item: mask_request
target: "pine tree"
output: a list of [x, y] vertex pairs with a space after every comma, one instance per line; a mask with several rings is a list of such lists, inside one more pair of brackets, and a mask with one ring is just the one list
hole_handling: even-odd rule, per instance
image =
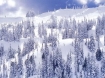
[[53, 15], [51, 15], [51, 21], [52, 21], [50, 25], [50, 28], [54, 28], [53, 29], [57, 28], [57, 17]]
[[100, 61], [102, 58], [102, 53], [100, 49], [97, 49], [96, 56], [97, 61]]
[[77, 35], [76, 35], [74, 48], [75, 60], [74, 64], [75, 66], [75, 75], [77, 78], [78, 67], [79, 69], [78, 58], [78, 52], [80, 48], [79, 47], [79, 43], [77, 37]]
[[53, 78], [54, 74], [53, 67], [53, 57], [51, 53], [49, 56], [49, 59], [47, 59], [48, 61], [47, 67], [49, 68], [47, 68], [48, 74], [47, 78], [48, 77], [49, 78]]
[[64, 22], [62, 18], [59, 23], [59, 27], [58, 27], [60, 31], [63, 27], [63, 22]]
[[93, 36], [90, 37], [90, 42], [88, 43], [88, 47], [91, 52], [95, 52], [95, 41]]
[[69, 38], [69, 28], [70, 30], [69, 22], [66, 18], [64, 22], [64, 29], [65, 29], [63, 33], [63, 39]]
[[12, 42], [14, 39], [13, 32], [12, 31], [8, 31], [8, 41]]
[[25, 54], [29, 52], [28, 51], [27, 43], [25, 41], [23, 45], [22, 56], [23, 56], [27, 55]]
[[47, 32], [44, 24], [43, 21], [41, 25], [42, 31], [42, 36], [46, 37], [47, 36]]
[[95, 23], [91, 20], [88, 20], [87, 25], [87, 29], [88, 31], [91, 30], [94, 24]]
[[61, 78], [66, 78], [66, 64], [64, 59], [62, 59], [62, 74]]
[[28, 50], [29, 52], [33, 50], [34, 48], [34, 40], [30, 38], [27, 43]]
[[4, 53], [4, 46], [0, 46], [0, 57], [2, 57]]
[[66, 29], [65, 30], [63, 33], [63, 39], [65, 39], [69, 38], [69, 31], [70, 30]]
[[18, 62], [16, 70], [17, 70], [17, 78], [20, 78], [23, 73], [23, 69], [22, 58], [21, 50], [19, 46], [18, 47], [18, 52], [17, 50], [18, 56]]
[[87, 78], [87, 76], [88, 64], [87, 58], [86, 57], [82, 66], [83, 71], [84, 73], [84, 77]]
[[1, 26], [1, 40], [5, 40], [4, 39], [7, 33], [7, 27], [5, 26]]
[[90, 69], [89, 74], [90, 72], [90, 77], [93, 78], [98, 78], [99, 74], [99, 69], [96, 65], [95, 58], [93, 55], [90, 57], [90, 61], [88, 62], [90, 62], [90, 66], [88, 67], [91, 67], [87, 69]]
[[81, 65], [83, 64], [83, 59], [84, 61], [83, 57], [84, 59], [83, 55], [84, 57], [83, 50], [81, 49], [79, 49], [77, 57], [78, 60], [77, 61], [78, 64]]
[[69, 53], [67, 56], [66, 69], [66, 78], [72, 78], [72, 72], [71, 63], [72, 65], [71, 59], [71, 55]]
[[103, 28], [104, 40], [104, 47], [105, 45], [105, 21], [104, 23], [105, 19], [105, 15], [103, 15], [102, 18], [102, 24]]
[[12, 50], [11, 44], [8, 52], [8, 57], [9, 59], [14, 58], [14, 54], [17, 52], [13, 49]]
[[29, 60], [30, 60], [31, 66], [31, 70], [30, 68], [31, 72], [30, 71], [31, 76], [32, 76], [36, 74], [36, 64], [34, 59], [34, 55], [32, 55]]
[[27, 38], [27, 29], [28, 28], [24, 27], [23, 34], [23, 38]]
[[45, 44], [45, 48], [43, 49], [42, 56], [42, 78], [47, 78], [48, 76], [48, 59], [47, 61], [49, 54], [49, 49], [47, 45], [47, 41]]
[[23, 26], [20, 24], [18, 24], [15, 28], [14, 35], [16, 39], [16, 41], [19, 41], [22, 36], [22, 32]]
[[8, 77], [13, 78], [17, 77], [16, 76], [17, 71], [16, 68], [16, 64], [17, 66], [16, 62], [11, 62], [10, 69], [10, 76]]
[[90, 70], [91, 72], [91, 59], [90, 54], [88, 54], [87, 61], [87, 69], [85, 73], [84, 71], [84, 75], [86, 78], [90, 78], [91, 77], [90, 73], [91, 74]]
[[31, 10], [26, 13], [26, 17], [34, 17], [35, 15], [34, 11]]
[[83, 66], [82, 66], [84, 71], [87, 71], [87, 58], [85, 58]]
[[27, 78], [31, 76], [31, 64], [29, 58], [29, 54], [25, 62], [26, 69], [26, 73], [25, 78]]
[[8, 78], [7, 67], [4, 63], [3, 66], [3, 78]]
[[35, 35], [34, 29], [35, 29], [34, 23], [32, 21], [31, 32], [31, 37], [32, 39]]
[[42, 37], [42, 28], [40, 24], [38, 26], [38, 31], [39, 37], [43, 38]]
[[55, 52], [56, 52], [55, 61], [54, 59], [55, 63], [55, 72], [54, 70], [55, 73], [55, 77], [60, 78], [62, 77], [62, 54], [59, 48], [57, 48]]
[[105, 74], [105, 58], [103, 58], [101, 62], [102, 66], [101, 67], [101, 74], [103, 78], [104, 78]]
[[41, 71], [42, 78], [46, 78], [47, 71], [45, 70], [47, 70], [46, 65], [45, 61], [46, 63], [45, 57], [45, 53], [43, 53], [42, 56], [42, 73]]
[[31, 39], [28, 39], [27, 44], [25, 41], [23, 48], [22, 56], [23, 56], [30, 52], [34, 49], [34, 43], [35, 43], [33, 39], [29, 38]]

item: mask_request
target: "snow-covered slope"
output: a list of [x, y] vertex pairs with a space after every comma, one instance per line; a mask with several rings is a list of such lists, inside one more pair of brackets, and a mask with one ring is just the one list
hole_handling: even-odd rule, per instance
[[58, 19], [61, 19], [62, 17], [69, 18], [71, 17], [72, 19], [76, 18], [76, 20], [81, 22], [84, 18], [84, 17], [88, 19], [95, 19], [99, 16], [103, 16], [101, 15], [105, 14], [105, 9], [104, 11], [105, 7], [105, 6], [99, 6], [101, 7], [92, 8], [78, 9], [61, 9], [49, 12], [43, 13], [39, 15], [35, 16], [34, 20], [38, 23], [43, 22], [41, 21], [46, 22], [48, 22], [50, 18], [51, 15], [53, 15], [57, 16]]
[[[26, 62], [27, 58], [29, 59], [33, 54], [34, 56], [34, 60], [36, 64], [36, 70], [40, 70], [41, 72], [42, 60], [42, 53], [44, 50], [42, 46], [44, 44], [42, 40], [45, 38], [47, 42], [47, 40], [46, 38], [49, 34], [54, 33], [53, 35], [55, 36], [56, 33], [57, 39], [57, 45], [53, 51], [52, 49], [53, 49], [51, 44], [53, 44], [53, 42], [49, 43], [47, 43], [48, 48], [50, 53], [52, 53], [54, 51], [56, 52], [56, 48], [60, 48], [61, 53], [62, 55], [62, 59], [64, 59], [66, 63], [67, 59], [67, 55], [70, 53], [71, 54], [72, 62], [71, 66], [73, 74], [72, 78], [76, 78], [76, 74], [77, 72], [75, 66], [74, 68], [75, 64], [76, 57], [78, 54], [76, 56], [75, 52], [75, 42], [76, 38], [72, 37], [74, 38], [63, 39], [62, 37], [64, 29], [63, 27], [60, 32], [59, 28], [58, 30], [57, 28], [52, 32], [51, 28], [46, 27], [46, 25], [42, 25], [45, 26], [41, 28], [43, 28], [44, 33], [43, 31], [42, 35], [43, 33], [43, 37], [40, 37], [39, 34], [40, 30], [38, 28], [38, 24], [40, 23], [42, 24], [42, 20], [45, 23], [49, 22], [51, 15], [53, 15], [57, 16], [57, 21], [62, 18], [68, 18], [68, 20], [71, 16], [72, 20], [74, 18], [78, 21], [80, 21], [84, 19], [84, 17], [88, 19], [93, 19], [98, 20], [96, 19], [99, 15], [101, 17], [104, 13], [105, 15], [105, 6], [101, 6], [96, 8], [76, 9], [62, 9], [51, 12], [47, 12], [36, 16], [31, 19], [32, 20], [33, 20], [35, 25], [35, 29], [33, 31], [35, 33], [35, 37], [28, 35], [30, 37], [27, 37], [23, 38], [23, 33], [22, 31], [22, 36], [19, 41], [11, 41], [11, 42], [3, 40], [0, 41], [1, 47], [3, 44], [5, 51], [6, 49], [7, 53], [11, 44], [11, 47], [17, 51], [19, 45], [21, 48], [21, 50], [23, 50], [23, 46], [27, 46], [23, 44], [26, 42], [28, 42], [28, 38], [32, 38], [35, 41], [34, 48], [32, 51], [28, 52], [23, 56], [22, 55], [23, 65], [23, 76], [20, 78], [25, 78], [28, 72], [28, 68], [26, 68]], [[84, 53], [83, 58], [87, 57], [88, 59], [88, 54], [92, 55], [94, 53], [90, 52], [90, 51], [87, 45], [85, 44], [86, 40], [85, 38], [82, 42], [77, 41], [79, 45], [79, 49], [82, 49], [77, 51], [79, 51], [83, 50], [82, 52]], [[12, 18], [6, 17], [4, 18], [0, 18], [0, 23], [15, 23], [23, 21], [21, 20], [26, 20], [26, 18]], [[5, 55], [3, 59], [2, 57], [2, 60], [5, 60], [7, 66], [8, 74], [10, 71], [10, 66], [11, 62], [17, 61], [17, 53], [16, 53], [14, 58], [12, 59], [7, 60], [6, 56]], [[92, 34], [95, 38], [96, 36], [96, 23], [91, 30], [87, 31], [87, 33], [89, 38], [90, 38]], [[104, 39], [103, 35], [101, 35], [99, 45], [101, 50], [105, 51], [105, 47], [103, 43], [104, 43]], [[29, 23], [27, 23], [26, 24], [27, 20], [24, 25], [23, 26], [24, 28], [21, 30], [23, 30], [26, 32], [28, 32], [24, 30], [25, 28], [25, 27], [30, 25], [32, 27]], [[42, 75], [40, 74], [35, 72], [36, 74], [35, 76], [29, 77], [32, 78], [39, 78], [38, 76]], [[95, 50], [94, 55], [95, 57], [95, 53], [98, 47], [97, 45], [97, 41], [95, 39]], [[0, 66], [2, 70], [0, 72], [4, 74], [3, 69], [3, 64], [0, 65]], [[45, 35], [44, 32], [46, 32], [48, 33], [46, 37]], [[30, 69], [32, 69], [31, 67], [34, 65], [30, 64]], [[12, 35], [14, 39], [15, 40], [14, 33]], [[29, 46], [27, 47], [25, 48], [27, 52], [27, 50]], [[28, 27], [25, 29], [27, 29], [29, 32]], [[22, 51], [20, 52], [24, 52], [26, 51]], [[99, 64], [101, 63], [97, 62], [95, 63], [99, 63]], [[50, 60], [48, 59], [47, 59], [48, 61]], [[83, 66], [81, 65], [80, 65], [81, 67]], [[81, 71], [83, 70], [81, 69], [80, 69]], [[32, 31], [31, 33], [32, 36]], [[78, 49], [78, 44], [77, 47]], [[8, 57], [8, 52], [7, 54]], [[58, 70], [59, 72], [59, 67]], [[74, 31], [76, 31], [75, 29]], [[32, 44], [31, 42], [30, 44]], [[79, 75], [78, 77], [80, 77]], [[13, 28], [14, 30], [14, 27]], [[45, 31], [44, 30], [47, 30]], [[57, 72], [57, 69], [56, 70]]]
[[[83, 20], [85, 16], [87, 19], [95, 19], [99, 16], [103, 16], [101, 15], [105, 14], [105, 9], [104, 11], [105, 7], [105, 6], [99, 6], [101, 7], [92, 8], [78, 9], [61, 9], [49, 12], [43, 13], [34, 17], [35, 23], [38, 23], [44, 21], [45, 22], [49, 21], [51, 15], [54, 15], [58, 17], [59, 20], [62, 16], [63, 17], [69, 18], [69, 17], [78, 19], [79, 20]], [[15, 17], [17, 18], [11, 17], [0, 17], [0, 23], [11, 23], [15, 22], [13, 23], [18, 22], [22, 22], [20, 21], [25, 20], [28, 18], [23, 17], [25, 18], [21, 17]]]
[[[64, 9], [56, 10], [52, 12], [44, 13], [40, 15], [37, 16], [41, 17], [45, 17], [53, 14], [57, 16], [68, 17], [72, 17], [75, 16], [76, 17], [83, 16], [81, 17], [92, 14], [98, 14], [99, 15], [105, 13], [105, 9], [104, 11], [105, 7], [105, 6], [99, 6], [101, 7], [92, 8], [78, 9]], [[94, 15], [94, 16], [95, 16], [96, 15]]]
[[22, 21], [24, 19], [21, 17], [15, 17], [17, 18], [13, 17], [0, 17], [0, 24], [3, 23], [17, 23]]

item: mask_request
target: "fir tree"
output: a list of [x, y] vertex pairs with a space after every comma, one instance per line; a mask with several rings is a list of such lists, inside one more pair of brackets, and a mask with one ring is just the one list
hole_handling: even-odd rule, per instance
[[93, 35], [92, 37], [91, 35], [90, 40], [88, 44], [88, 47], [91, 52], [95, 52], [95, 41]]
[[4, 53], [4, 47], [2, 46], [0, 46], [0, 57], [2, 57]]
[[16, 68], [17, 65], [16, 62], [11, 62], [10, 69], [10, 78], [15, 78], [16, 76], [17, 71]]
[[100, 61], [102, 58], [102, 53], [100, 49], [97, 49], [96, 56], [97, 61]]
[[66, 69], [66, 78], [72, 78], [72, 72], [71, 63], [72, 65], [71, 59], [71, 55], [69, 53], [67, 56]]

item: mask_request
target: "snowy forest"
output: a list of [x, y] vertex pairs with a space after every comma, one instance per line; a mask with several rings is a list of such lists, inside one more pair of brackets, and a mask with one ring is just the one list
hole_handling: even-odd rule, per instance
[[34, 16], [33, 12], [29, 12], [26, 14], [27, 20], [17, 23], [6, 23], [0, 24], [0, 78], [105, 78], [105, 15], [100, 16], [96, 19], [91, 19], [91, 20], [84, 17], [84, 19], [80, 22], [75, 19], [62, 17], [62, 18], [58, 20], [56, 15], [52, 14], [50, 17], [50, 22], [43, 22], [43, 21], [36, 26], [32, 16]]

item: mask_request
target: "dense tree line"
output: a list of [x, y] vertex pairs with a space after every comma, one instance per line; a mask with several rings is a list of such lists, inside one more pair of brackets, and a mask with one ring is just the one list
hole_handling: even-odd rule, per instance
[[[100, 36], [103, 35], [105, 36], [105, 15], [102, 16], [97, 18], [97, 22], [96, 22], [93, 20], [87, 20], [85, 17], [84, 20], [81, 22], [77, 22], [75, 19], [71, 20], [73, 19], [62, 18], [61, 20], [57, 21], [57, 17], [53, 15], [50, 17], [51, 21], [50, 23], [42, 23], [38, 25], [37, 31], [38, 35], [38, 39], [40, 39], [43, 45], [41, 51], [40, 49], [41, 55], [41, 66], [39, 70], [37, 67], [36, 61], [34, 55], [29, 56], [31, 55], [29, 53], [35, 50], [35, 44], [36, 46], [35, 39], [35, 26], [33, 22], [29, 21], [29, 20], [19, 24], [15, 25], [9, 24], [7, 25], [3, 24], [1, 25], [0, 34], [0, 40], [4, 40], [8, 42], [17, 41], [19, 42], [21, 38], [28, 38], [28, 42], [24, 42], [23, 49], [21, 50], [19, 45], [17, 51], [10, 46], [7, 51], [4, 50], [4, 46], [2, 44], [0, 47], [0, 57], [2, 66], [0, 66], [1, 70], [3, 70], [3, 71], [2, 75], [0, 72], [0, 78], [22, 78], [23, 75], [25, 75], [25, 78], [28, 78], [35, 75], [40, 75], [40, 78], [101, 78], [99, 77], [104, 78], [105, 70], [105, 58], [103, 50], [100, 47]], [[58, 38], [60, 33], [62, 35], [62, 39], [66, 39], [70, 38], [74, 39], [74, 41], [72, 45], [74, 50], [74, 52], [69, 51], [66, 57], [68, 58], [65, 61], [63, 58], [62, 52], [59, 46], [59, 42]], [[10, 61], [9, 63], [9, 75], [7, 71], [8, 69], [8, 68], [5, 62], [2, 61], [4, 55], [6, 55], [8, 60]], [[96, 36], [93, 35], [89, 36], [89, 33], [95, 25], [96, 28], [95, 31]], [[86, 58], [84, 47], [83, 49], [84, 42], [89, 52]], [[31, 12], [27, 12], [27, 17], [31, 17], [35, 15], [34, 14], [30, 15]], [[100, 62], [101, 65], [99, 66], [98, 67], [97, 62]], [[23, 63], [23, 58], [26, 57], [25, 61]], [[16, 53], [17, 54], [18, 62], [16, 59]], [[12, 61], [12, 59], [15, 59], [15, 61]], [[104, 39], [104, 45], [105, 43], [105, 38]], [[48, 31], [49, 28], [49, 33]]]

